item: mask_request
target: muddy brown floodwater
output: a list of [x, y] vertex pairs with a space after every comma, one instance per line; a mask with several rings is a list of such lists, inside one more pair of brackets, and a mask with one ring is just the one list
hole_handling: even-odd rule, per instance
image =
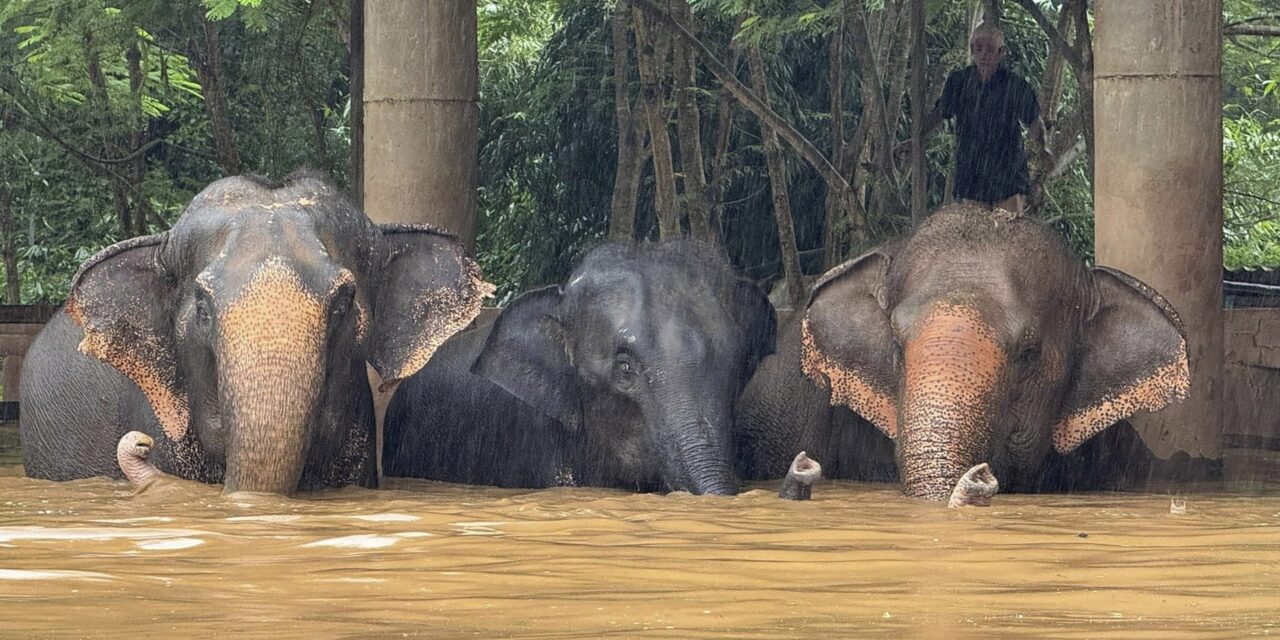
[[579, 489], [526, 491], [395, 481], [382, 491], [350, 489], [295, 498], [221, 496], [216, 488], [184, 487], [131, 499], [128, 483], [103, 479], [55, 483], [25, 479], [16, 465], [0, 468], [0, 638], [48, 637], [565, 638], [1233, 638], [1280, 635], [1280, 498], [1192, 495], [1184, 515], [1170, 515], [1170, 498], [1164, 494], [999, 495], [990, 509], [953, 509], [906, 500], [892, 485], [818, 484], [811, 501], [780, 500], [773, 482], [732, 498], [646, 495]]

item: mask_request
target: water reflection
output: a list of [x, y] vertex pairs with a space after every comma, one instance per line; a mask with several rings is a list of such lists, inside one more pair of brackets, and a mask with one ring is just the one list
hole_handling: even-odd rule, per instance
[[127, 483], [96, 479], [59, 484], [24, 479], [8, 467], [0, 485], [0, 637], [112, 635], [163, 637], [280, 633], [290, 637], [630, 637], [709, 638], [848, 637], [1229, 638], [1280, 633], [1280, 498], [1192, 495], [1184, 515], [1171, 515], [1166, 495], [998, 496], [992, 508], [956, 510], [908, 501], [892, 486], [823, 483], [808, 502], [780, 501], [772, 484], [732, 497], [635, 495], [601, 490], [561, 489], [531, 492], [394, 480], [386, 491], [347, 489], [294, 500], [268, 496], [224, 496], [196, 488], [161, 501], [131, 497]]

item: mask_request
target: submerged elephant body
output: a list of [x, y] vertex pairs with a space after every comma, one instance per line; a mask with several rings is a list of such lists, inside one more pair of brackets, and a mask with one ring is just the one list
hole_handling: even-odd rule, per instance
[[608, 245], [592, 251], [564, 284], [527, 293], [509, 305], [493, 323], [472, 328], [452, 338], [423, 370], [401, 385], [387, 412], [384, 472], [454, 482], [531, 487], [566, 485], [611, 486], [643, 491], [668, 489], [721, 494], [737, 491], [730, 433], [734, 400], [762, 357], [774, 347], [774, 318], [766, 298], [750, 284], [739, 280], [711, 248], [691, 243], [628, 246]]
[[[784, 331], [778, 355], [766, 362], [741, 399], [737, 428], [743, 473], [750, 477], [780, 477], [795, 449], [814, 451], [837, 476], [877, 479], [890, 455], [907, 495], [944, 501], [965, 471], [985, 461], [1003, 486], [1021, 490], [1034, 486], [1051, 450], [1066, 454], [1110, 425], [1140, 410], [1155, 410], [1186, 395], [1189, 382], [1185, 339], [1177, 315], [1164, 299], [1137, 280], [1113, 269], [1085, 267], [1051, 230], [1028, 218], [1011, 218], [962, 204], [940, 209], [913, 232], [834, 269], [817, 282], [807, 306]], [[829, 411], [828, 404], [849, 409], [876, 427], [882, 436], [856, 426], [859, 421], [847, 411]]]
[[198, 194], [169, 232], [118, 243], [86, 262], [75, 278], [68, 301], [33, 343], [22, 373], [20, 430], [27, 474], [54, 481], [121, 473], [111, 454], [122, 435], [135, 428], [155, 440], [151, 461], [162, 471], [185, 479], [224, 484], [226, 490], [282, 493], [350, 484], [375, 485], [373, 413], [365, 362], [372, 364], [387, 381], [415, 373], [443, 340], [473, 319], [489, 289], [455, 237], [425, 226], [376, 225], [320, 177], [302, 171], [277, 184], [258, 178], [227, 178], [214, 183]]

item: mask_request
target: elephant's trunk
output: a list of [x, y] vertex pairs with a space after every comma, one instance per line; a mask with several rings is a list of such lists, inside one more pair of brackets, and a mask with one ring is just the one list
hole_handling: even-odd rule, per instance
[[325, 316], [321, 302], [285, 276], [252, 282], [237, 302], [228, 307], [219, 330], [220, 348], [219, 384], [225, 419], [232, 434], [226, 456], [225, 492], [243, 491], [288, 494], [297, 488], [308, 452], [317, 398], [324, 382]]
[[905, 491], [908, 496], [940, 501], [947, 500], [960, 477], [975, 465], [987, 459], [991, 429], [990, 424], [995, 391], [1004, 373], [1007, 360], [990, 327], [976, 311], [962, 305], [947, 303], [934, 308], [913, 339], [908, 341], [904, 350], [905, 388], [902, 399], [903, 431], [899, 438], [899, 463]]
[[697, 412], [692, 416], [679, 411], [669, 412], [664, 423], [668, 428], [662, 430], [668, 442], [658, 444], [663, 456], [662, 473], [665, 482], [672, 490], [687, 490], [694, 494], [735, 495], [739, 489], [732, 456], [727, 412], [713, 410]]

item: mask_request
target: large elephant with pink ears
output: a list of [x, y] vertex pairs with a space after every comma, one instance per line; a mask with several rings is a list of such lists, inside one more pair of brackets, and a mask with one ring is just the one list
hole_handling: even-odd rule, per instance
[[211, 184], [195, 197], [171, 230], [114, 244], [86, 262], [75, 278], [68, 301], [33, 342], [22, 373], [20, 434], [28, 476], [63, 481], [97, 475], [121, 476], [114, 454], [121, 436], [136, 429], [155, 440], [151, 461], [162, 471], [183, 478], [226, 485], [224, 490], [281, 493], [351, 484], [376, 485], [373, 402], [368, 383], [366, 361], [388, 382], [405, 378], [422, 367], [438, 345], [477, 316], [482, 298], [492, 291], [456, 237], [426, 226], [376, 225], [320, 176], [298, 171], [279, 183], [252, 177], [227, 178]]
[[[777, 354], [764, 362], [739, 401], [736, 429], [741, 473], [746, 478], [782, 477], [795, 451], [806, 450], [835, 476], [865, 477], [877, 451], [892, 460], [906, 495], [933, 500], [946, 500], [962, 474], [980, 463], [989, 463], [1002, 488], [1033, 488], [1051, 450], [1066, 454], [1116, 422], [1140, 411], [1155, 411], [1186, 395], [1190, 386], [1185, 335], [1175, 310], [1158, 293], [1126, 273], [1102, 267], [1086, 268], [1051, 229], [1032, 219], [956, 204], [937, 211], [909, 235], [883, 245], [830, 271], [815, 285], [808, 303], [783, 330]], [[846, 407], [875, 426], [887, 438], [858, 432], [853, 420], [840, 420], [831, 406]]]

